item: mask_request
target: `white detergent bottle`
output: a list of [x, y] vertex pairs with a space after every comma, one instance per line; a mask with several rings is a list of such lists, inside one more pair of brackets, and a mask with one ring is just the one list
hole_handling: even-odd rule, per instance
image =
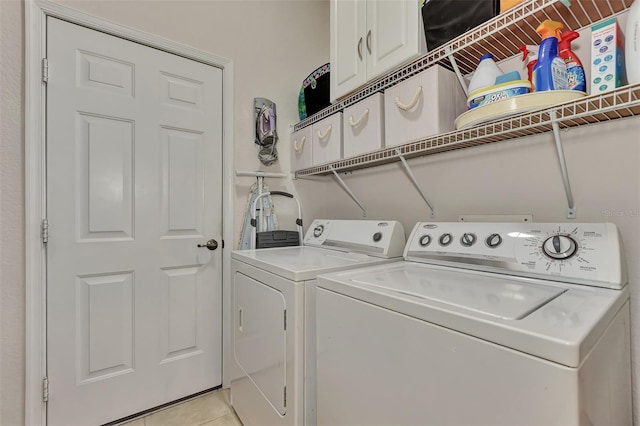
[[480, 62], [471, 79], [468, 89], [468, 95], [471, 96], [473, 92], [494, 85], [497, 77], [503, 74], [502, 72], [495, 62], [492, 54], [488, 53], [480, 57]]
[[627, 79], [629, 84], [640, 83], [640, 0], [635, 0], [629, 9], [629, 13], [627, 19], [625, 37], [625, 58]]

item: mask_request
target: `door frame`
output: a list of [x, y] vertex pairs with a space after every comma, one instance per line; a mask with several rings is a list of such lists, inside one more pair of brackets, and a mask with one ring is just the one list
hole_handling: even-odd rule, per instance
[[223, 131], [222, 144], [223, 156], [222, 197], [223, 209], [222, 213], [223, 239], [227, 241], [228, 248], [223, 250], [222, 291], [223, 296], [222, 329], [222, 367], [223, 387], [229, 387], [228, 364], [229, 333], [228, 308], [230, 304], [230, 257], [233, 238], [233, 143], [233, 60], [208, 53], [168, 39], [107, 21], [46, 0], [25, 0], [25, 171], [25, 291], [26, 295], [25, 354], [25, 425], [46, 425], [46, 404], [44, 400], [43, 380], [46, 376], [46, 247], [42, 241], [42, 224], [46, 214], [46, 84], [42, 82], [43, 60], [46, 56], [46, 45], [47, 41], [46, 22], [47, 17], [53, 17], [215, 67], [222, 70], [222, 121]]

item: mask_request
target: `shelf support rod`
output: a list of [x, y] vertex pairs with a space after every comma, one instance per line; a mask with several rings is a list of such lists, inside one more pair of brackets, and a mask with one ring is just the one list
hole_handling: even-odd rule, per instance
[[331, 165], [329, 165], [329, 170], [333, 173], [341, 187], [345, 190], [352, 199], [358, 206], [362, 211], [363, 213], [363, 217], [366, 217], [366, 210], [359, 201], [343, 180]]
[[573, 197], [563, 148], [560, 133], [560, 129], [557, 118], [557, 113], [556, 109], [551, 109], [550, 113], [553, 132], [557, 153], [560, 165], [566, 195], [568, 204], [567, 214], [567, 218], [572, 219], [576, 218], [576, 210]]
[[466, 96], [468, 94], [468, 88], [463, 76], [458, 66], [455, 58], [451, 51], [450, 46], [445, 46], [445, 53], [449, 59], [456, 75], [463, 90]]
[[430, 216], [433, 218], [435, 215], [434, 208], [415, 177], [406, 160], [402, 154], [400, 149], [396, 147], [395, 151], [410, 179], [423, 199], [426, 203], [430, 210]]

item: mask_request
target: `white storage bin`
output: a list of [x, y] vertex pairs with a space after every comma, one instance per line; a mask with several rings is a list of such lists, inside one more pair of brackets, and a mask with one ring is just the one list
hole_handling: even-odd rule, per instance
[[466, 111], [466, 97], [454, 73], [440, 66], [436, 65], [405, 81], [387, 89], [384, 95], [385, 123], [385, 143], [387, 147], [399, 145], [418, 139], [454, 130], [454, 122], [458, 115]]
[[308, 126], [291, 134], [291, 170], [294, 171], [307, 168], [312, 165], [312, 126]]
[[313, 128], [313, 137], [312, 160], [313, 165], [317, 165], [341, 159], [343, 154], [342, 145], [342, 111], [328, 117], [318, 122], [314, 123]]
[[343, 115], [344, 157], [346, 158], [362, 154], [380, 149], [384, 147], [384, 102], [382, 93], [377, 93], [345, 109]]

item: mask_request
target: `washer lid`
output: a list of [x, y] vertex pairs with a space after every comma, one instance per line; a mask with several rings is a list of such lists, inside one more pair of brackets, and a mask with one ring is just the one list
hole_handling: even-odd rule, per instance
[[556, 282], [470, 270], [403, 261], [390, 264], [320, 275], [317, 280], [317, 289], [324, 289], [439, 326], [571, 367], [578, 367], [615, 316], [629, 298], [628, 286], [618, 290]]
[[383, 288], [383, 291], [425, 300], [430, 300], [494, 317], [510, 320], [517, 320], [523, 318], [563, 293], [566, 289], [535, 283], [522, 283], [507, 278], [459, 273], [452, 275], [451, 271], [432, 270], [426, 275], [423, 268], [408, 266], [404, 269], [389, 271], [382, 276], [378, 273], [362, 274], [353, 279], [354, 283]]
[[[301, 281], [313, 279], [319, 274], [390, 262], [391, 260], [359, 253], [348, 252], [304, 246], [236, 251], [232, 252], [232, 258], [249, 264], [294, 281]], [[394, 260], [401, 260], [400, 257]]]

